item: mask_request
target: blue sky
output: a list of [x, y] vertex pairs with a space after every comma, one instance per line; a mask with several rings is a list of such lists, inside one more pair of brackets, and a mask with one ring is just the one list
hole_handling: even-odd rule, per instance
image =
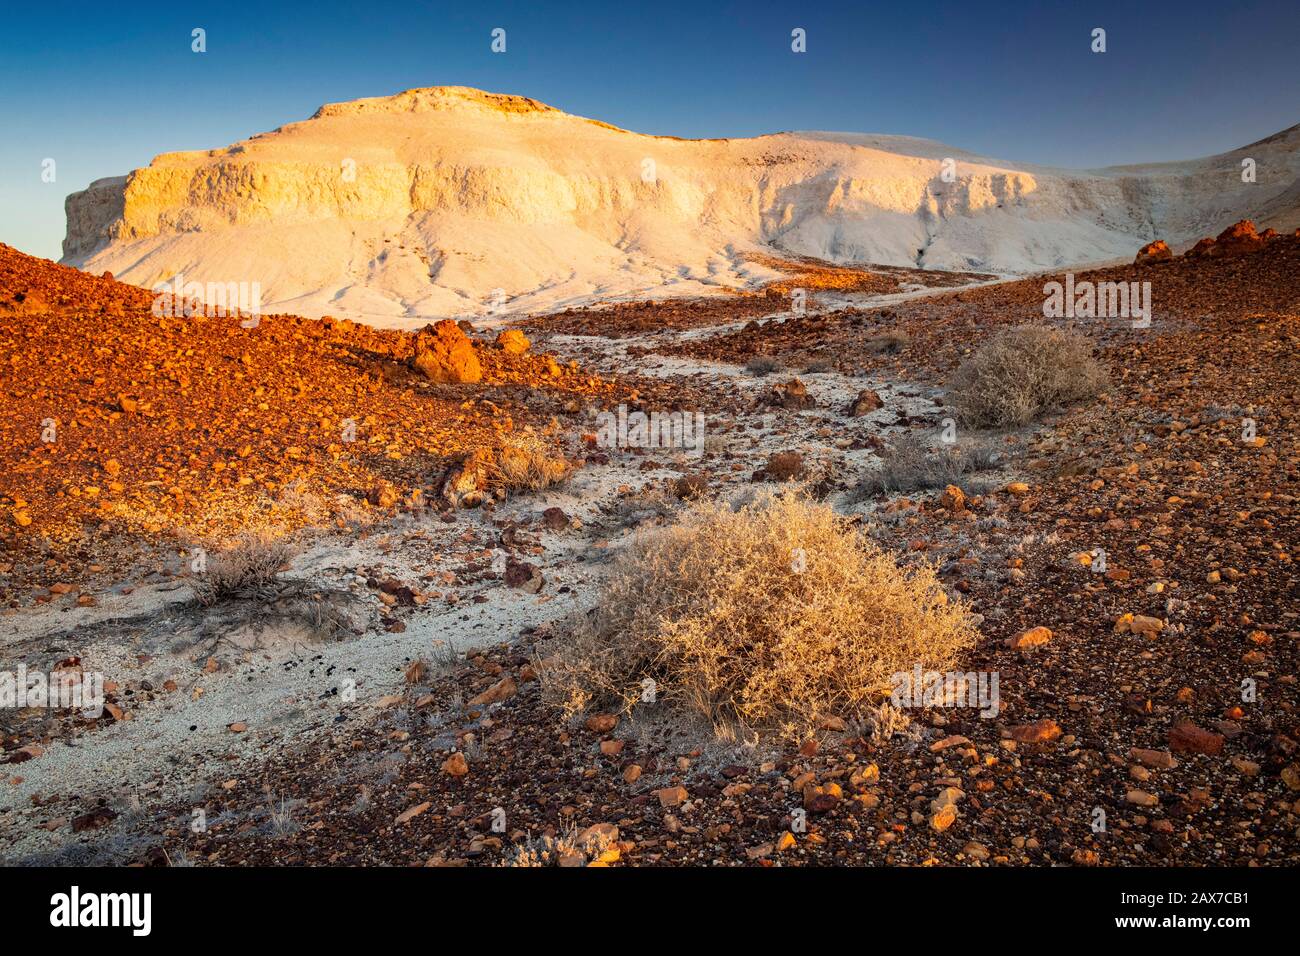
[[[790, 129], [820, 129], [917, 135], [996, 157], [1077, 167], [1200, 156], [1235, 148], [1300, 122], [1300, 2], [1283, 0], [1150, 4], [1045, 0], [1038, 2], [673, 3], [668, 0], [610, 4], [385, 2], [241, 3], [74, 3], [5, 0], [0, 20], [0, 240], [37, 255], [58, 258], [64, 230], [63, 198], [97, 178], [125, 173], [164, 151], [214, 148], [310, 115], [320, 104], [432, 85], [464, 85], [532, 96], [557, 107], [642, 132], [683, 136], [743, 136]], [[1107, 53], [1090, 52], [1092, 28], [1107, 29]], [[807, 53], [790, 52], [790, 31], [807, 30]], [[207, 31], [207, 53], [191, 53], [191, 29]], [[490, 52], [494, 27], [507, 30], [507, 53]], [[56, 182], [41, 182], [42, 160], [56, 160]]]

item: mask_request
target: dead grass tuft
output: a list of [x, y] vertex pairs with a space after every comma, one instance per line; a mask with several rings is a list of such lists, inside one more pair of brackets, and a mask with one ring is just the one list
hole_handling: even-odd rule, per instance
[[769, 729], [798, 740], [823, 718], [864, 719], [890, 686], [891, 676], [921, 663], [927, 669], [942, 669], [977, 637], [963, 604], [948, 597], [931, 568], [924, 565], [906, 570], [829, 508], [796, 494], [768, 494], [735, 510], [721, 503], [697, 503], [678, 524], [645, 532], [616, 559], [598, 607], [557, 640], [558, 653], [542, 662], [543, 694], [571, 716], [593, 705], [631, 710], [652, 685], [656, 699], [722, 727]]
[[894, 440], [882, 454], [880, 467], [867, 475], [854, 492], [854, 500], [861, 500], [883, 494], [902, 494], [956, 485], [971, 493], [979, 493], [983, 489], [971, 478], [976, 474], [998, 468], [1003, 464], [1000, 450], [989, 442], [970, 443], [964, 446], [941, 443], [931, 448], [914, 433], [906, 432]]
[[1107, 374], [1103, 366], [1092, 356], [1093, 343], [1077, 331], [1041, 325], [1026, 325], [999, 331], [957, 369], [949, 395], [962, 423], [975, 428], [1024, 426], [1048, 408], [1096, 397], [1106, 388]]
[[530, 434], [520, 434], [498, 448], [483, 447], [473, 450], [449, 475], [442, 488], [443, 498], [453, 507], [474, 507], [485, 502], [502, 499], [516, 491], [536, 492], [561, 483], [568, 478], [572, 470], [571, 463], [559, 455], [542, 439]]
[[772, 356], [759, 354], [749, 359], [745, 367], [749, 373], [759, 377], [763, 377], [778, 371], [782, 368], [781, 363]]
[[580, 833], [574, 824], [569, 824], [555, 836], [545, 835], [535, 838], [529, 835], [523, 843], [516, 844], [508, 850], [501, 864], [506, 867], [520, 867], [527, 868], [561, 866], [582, 866], [592, 860], [600, 859], [612, 849], [614, 842], [614, 833], [604, 828], [594, 827]]
[[521, 439], [500, 448], [497, 452], [494, 465], [489, 472], [489, 482], [507, 493], [519, 490], [534, 492], [554, 486], [566, 480], [571, 471], [571, 464], [539, 440]]
[[265, 532], [248, 532], [233, 539], [217, 552], [206, 558], [206, 567], [193, 578], [193, 593], [199, 604], [206, 607], [233, 600], [273, 600], [279, 593], [277, 578], [279, 573], [292, 559], [296, 550], [288, 539]]

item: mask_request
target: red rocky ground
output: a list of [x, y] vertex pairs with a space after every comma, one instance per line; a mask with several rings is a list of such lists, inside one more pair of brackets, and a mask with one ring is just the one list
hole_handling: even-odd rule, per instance
[[[913, 732], [882, 741], [835, 721], [801, 747], [751, 752], [684, 730], [640, 734], [610, 714], [567, 725], [539, 699], [534, 663], [558, 632], [545, 627], [412, 680], [374, 716], [338, 724], [304, 745], [268, 754], [256, 774], [210, 780], [207, 833], [191, 833], [188, 803], [150, 808], [141, 826], [157, 837], [137, 862], [275, 863], [456, 865], [505, 863], [530, 836], [571, 831], [600, 837], [604, 852], [570, 853], [564, 864], [1293, 865], [1300, 861], [1300, 597], [1295, 566], [1300, 488], [1300, 239], [1240, 242], [1225, 254], [1164, 258], [1075, 277], [1151, 281], [1156, 315], [1149, 329], [1104, 319], [1086, 324], [1114, 381], [1104, 401], [1048, 418], [1036, 429], [1001, 437], [1021, 475], [988, 491], [955, 488], [881, 503], [876, 535], [901, 553], [932, 560], [982, 617], [983, 641], [961, 666], [1000, 674], [1001, 713], [989, 720], [966, 708], [913, 712]], [[655, 345], [654, 351], [744, 364], [755, 355], [822, 357], [836, 366], [942, 385], [959, 360], [998, 327], [1042, 319], [1043, 278], [936, 295], [883, 308], [759, 322], [710, 336]], [[92, 480], [117, 391], [128, 385], [159, 404], [165, 385], [145, 369], [94, 385], [114, 365], [115, 351], [84, 357], [59, 394], [69, 403], [79, 387], [96, 397], [73, 405], [95, 437], [65, 461], [25, 440], [20, 460], [50, 488]], [[385, 390], [385, 378], [348, 361], [360, 339], [371, 357], [396, 354], [388, 335], [275, 320], [266, 334], [317, 357], [306, 400], [327, 388], [325, 369], [351, 378], [354, 400]], [[207, 365], [239, 371], [247, 340], [228, 334], [192, 347]], [[20, 398], [41, 393], [30, 350], [45, 348], [35, 332], [22, 339]], [[178, 361], [179, 341], [153, 351], [141, 327], [130, 341], [157, 366]], [[288, 374], [294, 365], [270, 348], [253, 359]], [[677, 305], [617, 308], [647, 322]], [[301, 420], [340, 414], [338, 397]], [[41, 412], [7, 412], [28, 429]], [[280, 424], [298, 422], [286, 394]], [[729, 320], [756, 315], [740, 300]], [[206, 443], [191, 441], [180, 454], [203, 454]], [[161, 441], [134, 468], [152, 467]], [[404, 402], [433, 402], [413, 388]]]
[[572, 415], [586, 402], [607, 400], [624, 391], [548, 356], [512, 354], [477, 336], [471, 346], [481, 361], [481, 379], [468, 384], [438, 383], [406, 365], [417, 340], [413, 333], [375, 330], [349, 322], [272, 315], [245, 329], [236, 317], [156, 317], [151, 293], [0, 247], [0, 353], [3, 357], [0, 422], [0, 596], [12, 607], [48, 597], [52, 584], [79, 587], [91, 602], [94, 580], [177, 540], [201, 540], [264, 522], [302, 524], [302, 502], [320, 503], [340, 526], [355, 516], [428, 501], [435, 507], [446, 470], [476, 448], [500, 446], [529, 424], [543, 430], [554, 416]]

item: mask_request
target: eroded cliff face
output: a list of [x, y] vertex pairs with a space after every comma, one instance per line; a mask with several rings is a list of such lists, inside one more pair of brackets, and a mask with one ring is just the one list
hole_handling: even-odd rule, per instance
[[[818, 133], [772, 135], [752, 139], [691, 141], [641, 135], [561, 112], [534, 100], [459, 88], [435, 88], [323, 107], [311, 118], [217, 151], [162, 154], [151, 165], [69, 196], [64, 261], [149, 287], [181, 273], [198, 281], [258, 281], [265, 307], [350, 316], [386, 324], [415, 325], [432, 315], [478, 314], [498, 308], [533, 311], [613, 297], [699, 293], [752, 284], [772, 274], [749, 261], [750, 253], [781, 251], [838, 261], [1016, 273], [1129, 256], [1150, 238], [1187, 241], [1247, 215], [1285, 229], [1296, 212], [1295, 184], [1300, 175], [1296, 128], [1246, 149], [1196, 162], [1080, 172], [1001, 163], [914, 138]], [[1253, 151], [1258, 181], [1242, 183], [1239, 162]]]

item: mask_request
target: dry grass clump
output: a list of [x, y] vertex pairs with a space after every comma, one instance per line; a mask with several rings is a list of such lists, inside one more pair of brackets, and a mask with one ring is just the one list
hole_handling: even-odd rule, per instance
[[864, 348], [870, 353], [880, 355], [890, 355], [899, 353], [910, 344], [910, 336], [901, 331], [888, 331], [869, 336], [863, 343]]
[[768, 728], [797, 739], [827, 716], [863, 720], [890, 686], [892, 675], [916, 666], [941, 669], [977, 638], [964, 605], [947, 597], [931, 567], [906, 569], [829, 508], [796, 494], [767, 494], [736, 510], [723, 503], [697, 503], [678, 524], [648, 531], [616, 558], [598, 607], [555, 643], [561, 649], [541, 667], [545, 697], [572, 715], [594, 705], [631, 710], [652, 680], [657, 700], [707, 719], [716, 727]]
[[488, 468], [489, 484], [506, 492], [518, 490], [539, 491], [563, 482], [571, 473], [571, 465], [540, 440], [522, 438], [498, 449], [494, 461]]
[[782, 366], [780, 362], [772, 356], [760, 354], [750, 358], [745, 367], [750, 374], [761, 377], [771, 374], [780, 370]]
[[486, 447], [476, 448], [466, 456], [459, 466], [452, 470], [443, 485], [442, 496], [453, 507], [474, 507], [489, 501], [501, 500], [514, 491], [539, 491], [560, 483], [568, 478], [572, 469], [571, 463], [559, 455], [541, 438], [525, 433], [496, 448]]
[[589, 861], [617, 859], [618, 853], [613, 845], [617, 835], [617, 829], [598, 826], [579, 832], [574, 824], [570, 824], [554, 836], [545, 835], [535, 838], [529, 835], [524, 842], [513, 846], [504, 857], [501, 866], [526, 868], [560, 866], [585, 866]]
[[1022, 426], [1048, 408], [1095, 397], [1106, 388], [1107, 376], [1104, 368], [1092, 355], [1092, 342], [1072, 329], [1058, 329], [1043, 325], [1026, 325], [999, 331], [958, 368], [949, 394], [963, 424], [976, 428]]
[[914, 433], [906, 432], [901, 435], [882, 453], [880, 467], [867, 475], [859, 485], [853, 496], [856, 501], [882, 494], [900, 494], [958, 485], [970, 492], [978, 493], [981, 489], [972, 486], [971, 476], [1001, 466], [999, 449], [988, 443], [971, 443], [965, 447], [941, 443], [931, 448]]
[[289, 540], [266, 532], [248, 532], [234, 539], [219, 551], [205, 558], [206, 566], [194, 575], [192, 585], [195, 598], [200, 605], [207, 607], [231, 600], [273, 600], [281, 593], [277, 580], [278, 572], [291, 561], [296, 549]]

